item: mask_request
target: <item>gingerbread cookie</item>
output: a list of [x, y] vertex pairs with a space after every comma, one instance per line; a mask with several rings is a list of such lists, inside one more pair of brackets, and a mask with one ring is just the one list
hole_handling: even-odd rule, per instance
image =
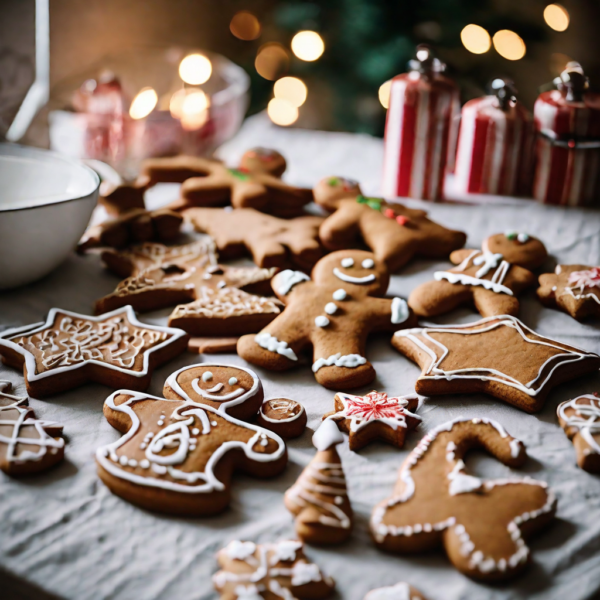
[[515, 317], [506, 315], [486, 318], [474, 323], [425, 327], [395, 332], [391, 344], [403, 354], [423, 368], [415, 386], [416, 393], [426, 396], [467, 393], [486, 393], [530, 413], [540, 411], [552, 387], [569, 380], [597, 371], [600, 366], [600, 358], [597, 354], [573, 347], [540, 335], [527, 327]]
[[296, 401], [284, 398], [276, 398], [265, 401], [261, 406], [259, 410], [257, 421], [259, 425], [274, 432], [285, 440], [296, 438], [302, 435], [306, 427], [307, 421], [307, 416], [306, 411], [303, 405]]
[[539, 267], [548, 255], [546, 249], [541, 241], [525, 233], [511, 232], [489, 236], [483, 243], [481, 251], [464, 249], [454, 251], [449, 258], [457, 266], [447, 271], [434, 272], [434, 280], [418, 286], [409, 296], [409, 305], [417, 315], [429, 317], [445, 313], [465, 303], [473, 304], [482, 316], [509, 315], [517, 316], [519, 309], [519, 302], [516, 296], [535, 283], [535, 275], [528, 269]]
[[37, 473], [53, 466], [63, 460], [65, 442], [62, 436], [63, 426], [57, 423], [37, 419], [33, 410], [29, 407], [27, 398], [13, 395], [9, 393], [12, 387], [10, 382], [0, 380], [0, 469], [9, 475], [14, 476]]
[[585, 265], [557, 265], [554, 274], [544, 274], [539, 277], [540, 286], [537, 291], [538, 297], [543, 304], [551, 308], [557, 308], [569, 314], [578, 321], [591, 317], [600, 317], [600, 267], [592, 267]]
[[153, 242], [169, 243], [175, 241], [180, 234], [180, 228], [184, 218], [177, 213], [164, 209], [150, 212], [143, 209], [135, 209], [115, 219], [108, 220], [98, 225], [90, 227], [85, 233], [77, 247], [77, 253], [83, 253], [92, 248], [104, 247], [121, 248], [134, 244], [155, 241]]
[[318, 452], [301, 474], [296, 482], [286, 493], [284, 497], [285, 506], [295, 517], [296, 535], [305, 542], [312, 544], [337, 544], [346, 541], [350, 536], [353, 524], [353, 514], [347, 492], [346, 479], [336, 446], [345, 440], [333, 421], [325, 420], [313, 436], [313, 443]]
[[233, 353], [236, 352], [237, 341], [239, 340], [239, 336], [235, 336], [233, 337], [191, 337], [188, 342], [188, 351], [193, 353], [202, 354]]
[[301, 351], [312, 345], [313, 349], [312, 371], [320, 384], [328, 388], [342, 390], [369, 384], [375, 378], [375, 370], [364, 356], [366, 339], [370, 332], [391, 330], [413, 326], [417, 321], [402, 298], [387, 299], [382, 297], [388, 287], [389, 275], [383, 263], [375, 258], [372, 253], [358, 250], [349, 250], [331, 254], [321, 259], [314, 267], [311, 280], [303, 272], [287, 270], [276, 275], [272, 283], [275, 293], [286, 306], [285, 311], [257, 335], [248, 335], [240, 338], [237, 349], [240, 356], [252, 363], [271, 370], [285, 370], [298, 365]]
[[426, 598], [415, 588], [404, 582], [400, 582], [395, 585], [372, 590], [365, 596], [364, 600], [426, 600]]
[[138, 321], [130, 305], [95, 318], [55, 308], [51, 309], [45, 322], [4, 331], [0, 336], [0, 355], [5, 363], [12, 367], [23, 370], [25, 381], [29, 395], [39, 398], [63, 392], [91, 381], [103, 384], [113, 388], [125, 386], [142, 391], [148, 389], [153, 370], [184, 352], [187, 345], [187, 334], [179, 329], [147, 325]]
[[358, 396], [342, 393], [336, 394], [334, 399], [335, 411], [327, 414], [322, 419], [330, 419], [335, 422], [340, 430], [349, 434], [349, 444], [350, 450], [357, 451], [376, 439], [380, 439], [398, 447], [403, 447], [407, 431], [415, 428], [422, 419], [414, 413], [418, 406], [418, 397], [414, 395], [399, 397], [388, 397], [386, 393], [373, 391], [365, 396]]
[[600, 473], [600, 399], [597, 394], [586, 394], [560, 404], [557, 409], [557, 413], [560, 425], [574, 445], [577, 456], [577, 463], [580, 468], [591, 473]]
[[242, 172], [259, 173], [265, 173], [280, 178], [285, 171], [287, 166], [285, 158], [277, 150], [261, 147], [256, 147], [246, 151], [241, 158], [239, 168]]
[[126, 500], [143, 508], [183, 516], [204, 516], [221, 512], [229, 504], [232, 472], [237, 469], [258, 477], [269, 477], [277, 475], [284, 469], [287, 462], [287, 453], [283, 440], [271, 432], [233, 418], [223, 410], [218, 410], [207, 404], [194, 402], [184, 391], [178, 400], [160, 398], [126, 390], [119, 390], [106, 399], [103, 413], [111, 425], [124, 434], [122, 438], [97, 450], [96, 457], [99, 476], [111, 491]]
[[397, 485], [392, 497], [375, 506], [371, 519], [371, 530], [377, 545], [386, 551], [404, 553], [422, 552], [442, 546], [454, 567], [467, 576], [486, 581], [497, 581], [513, 577], [525, 567], [531, 556], [523, 538], [546, 526], [553, 519], [556, 509], [556, 499], [545, 483], [531, 479], [508, 478], [495, 480], [485, 480], [466, 474], [463, 458], [470, 448], [482, 448], [509, 467], [520, 467], [527, 457], [524, 445], [506, 432], [502, 426], [492, 420], [459, 418], [439, 426], [427, 434], [401, 466]]
[[257, 544], [247, 541], [232, 541], [218, 553], [217, 558], [221, 570], [213, 576], [214, 587], [221, 595], [221, 600], [319, 600], [327, 597], [334, 591], [335, 585], [334, 580], [324, 574], [317, 565], [309, 561], [304, 553], [303, 544], [298, 541], [282, 541], [270, 544]]
[[329, 177], [320, 181], [314, 189], [314, 200], [333, 214], [326, 219], [319, 229], [320, 238], [325, 247], [331, 250], [336, 250], [355, 246], [361, 240], [374, 252], [376, 258], [386, 263], [388, 269], [393, 272], [405, 265], [416, 255], [431, 258], [445, 258], [454, 250], [462, 247], [466, 240], [466, 234], [446, 228], [428, 219], [425, 211], [408, 208], [400, 204], [387, 202], [383, 199], [366, 197], [361, 192], [357, 182], [338, 177]]
[[167, 399], [182, 400], [190, 400], [198, 404], [208, 405], [221, 413], [225, 413], [237, 419], [248, 420], [255, 416], [262, 404], [264, 396], [261, 382], [255, 373], [249, 369], [232, 365], [220, 365], [207, 363], [184, 367], [170, 375], [165, 382], [163, 393]]
[[256, 264], [261, 267], [276, 267], [281, 268], [292, 266], [309, 271], [323, 254], [318, 238], [318, 231], [323, 219], [315, 216], [300, 217], [290, 221], [264, 214], [252, 209], [239, 209], [232, 211], [210, 208], [199, 208], [186, 211], [186, 217], [198, 231], [209, 234], [214, 240], [222, 258], [232, 258], [249, 253]]
[[145, 193], [151, 184], [150, 178], [145, 175], [141, 175], [134, 181], [127, 181], [121, 180], [117, 182], [113, 182], [106, 180], [102, 181], [99, 192], [99, 202], [106, 210], [110, 215], [117, 216], [123, 215], [130, 211], [138, 209], [145, 209], [145, 202], [144, 197]]

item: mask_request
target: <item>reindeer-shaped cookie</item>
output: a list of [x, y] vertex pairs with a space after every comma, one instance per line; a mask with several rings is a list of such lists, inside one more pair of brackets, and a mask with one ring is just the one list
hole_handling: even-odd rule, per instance
[[518, 467], [525, 462], [527, 455], [523, 444], [511, 436], [497, 423], [492, 420], [460, 418], [436, 427], [424, 437], [400, 468], [399, 477], [393, 496], [374, 507], [371, 519], [371, 530], [377, 545], [388, 551], [402, 553], [420, 552], [443, 546], [452, 564], [465, 575], [482, 580], [501, 580], [510, 578], [523, 569], [529, 560], [530, 552], [523, 539], [549, 523], [555, 514], [556, 500], [546, 484], [532, 479], [507, 478], [494, 480], [483, 480], [465, 473], [464, 455], [472, 448], [483, 448], [507, 466]]
[[482, 316], [510, 315], [518, 316], [519, 302], [516, 296], [535, 283], [535, 276], [529, 269], [539, 267], [547, 257], [547, 250], [541, 241], [525, 233], [508, 232], [490, 236], [483, 242], [481, 251], [464, 249], [454, 251], [449, 258], [457, 266], [447, 271], [434, 272], [434, 280], [420, 285], [410, 294], [409, 305], [417, 315], [429, 317], [445, 313], [463, 304], [473, 304]]
[[407, 208], [399, 203], [388, 203], [384, 199], [364, 197], [357, 182], [339, 177], [327, 177], [319, 182], [313, 191], [315, 202], [333, 214], [324, 221], [320, 228], [319, 235], [324, 246], [332, 251], [355, 246], [362, 240], [387, 267], [392, 273], [406, 264], [416, 255], [433, 258], [445, 258], [454, 250], [463, 247], [467, 236], [462, 232], [451, 230], [428, 219], [426, 211]]
[[276, 275], [271, 284], [279, 299], [286, 304], [285, 310], [257, 335], [246, 335], [239, 339], [237, 347], [238, 354], [248, 361], [271, 370], [286, 370], [298, 365], [301, 351], [312, 344], [313, 350], [312, 370], [318, 382], [325, 387], [338, 390], [355, 388], [370, 383], [375, 378], [375, 370], [365, 357], [365, 345], [368, 334], [373, 331], [390, 331], [413, 326], [417, 322], [403, 299], [381, 299], [388, 287], [389, 275], [385, 265], [370, 252], [355, 250], [347, 250], [333, 253], [321, 259], [312, 270], [312, 280], [303, 272], [287, 270]]

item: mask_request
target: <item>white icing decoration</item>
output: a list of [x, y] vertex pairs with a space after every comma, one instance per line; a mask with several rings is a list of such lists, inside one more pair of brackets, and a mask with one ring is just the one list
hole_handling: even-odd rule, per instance
[[304, 273], [300, 271], [295, 271], [287, 269], [278, 274], [276, 278], [276, 291], [281, 295], [287, 295], [294, 286], [305, 281], [310, 281], [310, 278]]
[[245, 560], [249, 557], [255, 554], [256, 550], [256, 544], [250, 541], [246, 542], [238, 541], [234, 540], [228, 544], [228, 546], [224, 549], [224, 553], [230, 558], [234, 560]]
[[[588, 357], [596, 357], [596, 354], [564, 344], [567, 348], [555, 341], [540, 335], [527, 327], [515, 317], [506, 315], [488, 317], [474, 323], [419, 328], [397, 331], [394, 335], [400, 337], [407, 337], [417, 346], [431, 357], [431, 363], [421, 376], [436, 379], [476, 379], [486, 381], [495, 381], [517, 389], [530, 396], [536, 396], [550, 380], [554, 372], [559, 366], [578, 361]], [[511, 327], [518, 332], [526, 343], [537, 344], [561, 350], [565, 353], [552, 356], [540, 366], [537, 376], [529, 382], [524, 383], [491, 367], [481, 368], [468, 368], [446, 371], [439, 366], [448, 354], [448, 349], [429, 335], [431, 333], [451, 333], [467, 335], [479, 334], [490, 331], [503, 326]], [[428, 342], [442, 350], [442, 355], [438, 358], [433, 350], [416, 337], [421, 334]], [[543, 381], [538, 383], [547, 364], [556, 363], [551, 369]], [[525, 331], [542, 339], [536, 340], [526, 337]], [[487, 323], [491, 323], [487, 327], [475, 328]], [[569, 357], [562, 361], [557, 361], [558, 357]], [[537, 388], [532, 387], [537, 384]]]
[[513, 292], [507, 287], [499, 283], [488, 280], [472, 277], [468, 275], [459, 273], [455, 273], [448, 271], [438, 271], [434, 273], [434, 279], [437, 281], [444, 279], [453, 284], [459, 283], [464, 285], [481, 286], [496, 293], [503, 293], [512, 296]]
[[322, 328], [327, 326], [331, 323], [327, 317], [320, 315], [315, 318], [315, 325]]
[[338, 301], [342, 301], [346, 299], [347, 297], [347, 291], [341, 288], [334, 292], [332, 296], [334, 300]]
[[347, 283], [361, 285], [370, 283], [376, 280], [375, 274], [371, 274], [363, 277], [353, 277], [341, 272], [336, 266], [333, 270], [334, 275], [339, 279]]
[[452, 471], [448, 474], [448, 478], [450, 481], [449, 490], [449, 494], [453, 496], [455, 495], [477, 491], [481, 489], [483, 485], [482, 479], [463, 473], [465, 466], [464, 461], [460, 460], [456, 462], [456, 463]]
[[236, 398], [243, 396], [247, 397], [247, 393], [243, 388], [239, 388], [227, 394], [221, 396], [210, 392], [218, 392], [225, 386], [221, 383], [208, 390], [202, 389], [198, 383], [199, 379], [197, 378], [192, 381], [192, 387], [196, 393], [207, 399], [220, 402], [227, 402]]
[[353, 259], [348, 257], [341, 260], [341, 266], [345, 268], [349, 268], [353, 266], [354, 266], [354, 261]]
[[260, 409], [260, 415], [265, 421], [273, 423], [282, 423], [294, 421], [300, 417], [305, 412], [304, 405], [297, 403], [301, 410], [298, 413], [283, 419], [272, 419], [265, 414], [263, 409], [265, 404], [269, 403], [272, 409], [281, 412], [287, 412], [291, 410], [292, 403], [296, 404], [294, 401], [283, 399], [279, 399], [275, 400], [269, 400], [263, 403]]
[[392, 299], [391, 310], [391, 322], [394, 324], [399, 324], [404, 322], [408, 319], [410, 314], [407, 302], [403, 299], [396, 297]]
[[228, 380], [228, 384], [232, 386], [238, 383], [238, 379], [236, 377], [232, 377]]
[[526, 243], [530, 238], [530, 236], [526, 233], [522, 232], [517, 235], [517, 240], [521, 243]]
[[411, 600], [410, 595], [410, 587], [406, 582], [401, 582], [396, 585], [377, 589], [371, 591], [365, 596], [364, 600]]
[[368, 259], [364, 259], [361, 264], [363, 268], [367, 269], [371, 269], [374, 267], [374, 263], [373, 259], [369, 258]]
[[270, 564], [275, 565], [279, 562], [292, 562], [296, 560], [298, 550], [302, 550], [302, 542], [289, 540], [285, 540], [277, 543], [273, 549], [272, 555], [270, 559]]
[[[600, 446], [593, 436], [600, 433], [600, 398], [587, 394], [561, 404], [558, 408], [558, 415], [560, 419], [564, 421], [567, 426], [576, 428], [590, 448], [590, 452], [600, 455]], [[566, 408], [572, 408], [576, 412], [572, 415], [567, 417]], [[579, 403], [578, 401], [584, 398], [591, 400], [590, 404]]]
[[475, 275], [476, 278], [481, 278], [488, 274], [493, 269], [498, 268], [499, 264], [503, 259], [503, 255], [499, 253], [494, 253], [490, 252], [487, 246], [487, 242], [484, 242], [482, 249], [482, 253], [474, 257], [472, 261], [475, 266], [482, 265]]
[[211, 371], [207, 371], [203, 373], [202, 377], [202, 381], [206, 382], [212, 379], [213, 377], [213, 375]]
[[338, 309], [338, 307], [334, 302], [330, 302], [326, 304], [324, 309], [327, 314], [332, 315], [336, 313]]
[[320, 358], [312, 364], [312, 370], [315, 374], [320, 368], [327, 366], [332, 366], [354, 368], [367, 362], [365, 358], [357, 354], [343, 355], [341, 353], [337, 353], [326, 358]]
[[320, 571], [317, 565], [313, 563], [299, 562], [294, 564], [292, 571], [292, 577], [291, 582], [292, 586], [299, 586], [314, 582], [319, 582], [322, 580]]
[[289, 348], [288, 343], [284, 341], [280, 341], [274, 336], [267, 332], [261, 332], [255, 336], [255, 340], [258, 345], [267, 350], [281, 355], [291, 360], [297, 361], [298, 359], [293, 349]]
[[326, 450], [333, 446], [343, 443], [344, 437], [337, 426], [335, 422], [330, 419], [325, 419], [313, 435], [312, 440], [313, 445], [320, 451]]

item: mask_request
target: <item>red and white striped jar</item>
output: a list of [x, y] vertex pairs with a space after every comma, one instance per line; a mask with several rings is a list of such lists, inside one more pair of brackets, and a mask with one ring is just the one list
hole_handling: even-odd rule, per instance
[[538, 138], [536, 142], [536, 164], [534, 180], [534, 196], [539, 202], [547, 204], [580, 206], [591, 205], [600, 205], [600, 94], [586, 92], [589, 83], [578, 63], [569, 63], [565, 71], [555, 81], [559, 89], [541, 93], [534, 106], [534, 119]]
[[460, 103], [458, 86], [442, 74], [445, 65], [433, 57], [430, 48], [418, 46], [415, 60], [410, 63], [411, 71], [397, 76], [392, 80], [385, 132], [382, 194], [386, 197], [409, 197], [436, 201], [442, 198], [446, 168], [452, 168], [453, 164]]
[[514, 92], [509, 83], [502, 80], [494, 80], [492, 86], [496, 94], [472, 100], [466, 103], [462, 109], [455, 170], [455, 191], [462, 193], [497, 194], [502, 195], [521, 195], [530, 193], [526, 181], [531, 179], [527, 175], [531, 173], [532, 137], [533, 132], [531, 118], [526, 108], [515, 99]]

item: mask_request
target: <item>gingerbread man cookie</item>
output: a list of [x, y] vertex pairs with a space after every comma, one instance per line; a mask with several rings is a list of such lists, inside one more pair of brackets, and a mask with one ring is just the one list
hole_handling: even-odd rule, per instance
[[338, 177], [329, 177], [320, 181], [314, 189], [314, 201], [333, 214], [326, 219], [319, 229], [320, 238], [325, 247], [331, 250], [335, 250], [352, 247], [362, 240], [374, 253], [378, 260], [384, 261], [391, 272], [396, 271], [406, 264], [416, 255], [432, 258], [445, 258], [454, 250], [463, 247], [467, 236], [462, 232], [451, 230], [428, 219], [425, 211], [408, 208], [400, 204], [387, 202], [383, 199], [366, 197], [361, 192], [357, 182]]
[[399, 397], [388, 397], [386, 393], [373, 391], [365, 396], [357, 396], [344, 393], [336, 394], [334, 400], [335, 410], [325, 415], [323, 419], [330, 419], [335, 422], [340, 430], [349, 434], [349, 444], [350, 450], [357, 451], [376, 439], [381, 439], [398, 447], [403, 447], [407, 431], [416, 427], [422, 418], [413, 413], [418, 408], [418, 397], [414, 395]]
[[335, 587], [334, 580], [324, 574], [317, 565], [309, 561], [304, 553], [303, 544], [298, 541], [284, 541], [268, 544], [256, 544], [252, 541], [235, 541], [231, 542], [219, 552], [217, 558], [221, 570], [213, 576], [214, 587], [221, 595], [221, 600], [321, 600], [331, 595]]
[[240, 338], [237, 349], [239, 355], [250, 362], [271, 370], [285, 370], [298, 365], [300, 352], [312, 344], [313, 350], [312, 370], [317, 381], [324, 387], [341, 390], [354, 388], [371, 383], [375, 376], [375, 370], [364, 356], [366, 339], [370, 332], [391, 330], [413, 326], [417, 321], [402, 298], [387, 299], [382, 297], [388, 287], [389, 275], [383, 263], [375, 258], [372, 253], [358, 250], [348, 250], [330, 254], [319, 261], [313, 269], [312, 280], [302, 272], [287, 270], [276, 275], [272, 283], [275, 293], [286, 306], [285, 311], [257, 335], [248, 335]]
[[495, 480], [483, 480], [465, 473], [464, 456], [472, 448], [483, 448], [507, 466], [520, 467], [527, 457], [524, 445], [506, 432], [502, 426], [492, 420], [459, 418], [439, 426], [427, 434], [401, 466], [397, 485], [392, 497], [375, 506], [371, 519], [371, 530], [377, 546], [391, 552], [408, 553], [421, 552], [443, 546], [450, 561], [462, 573], [476, 579], [495, 581], [511, 578], [520, 572], [529, 561], [530, 552], [523, 538], [546, 526], [553, 519], [556, 508], [556, 499], [545, 483], [529, 479], [508, 478]]
[[48, 469], [63, 460], [65, 442], [62, 436], [63, 426], [53, 422], [37, 419], [33, 410], [29, 407], [27, 398], [13, 395], [9, 393], [12, 387], [10, 382], [0, 380], [0, 470], [12, 476], [33, 474]]
[[540, 286], [537, 291], [538, 297], [543, 304], [551, 308], [557, 308], [569, 314], [577, 320], [600, 316], [600, 268], [576, 264], [578, 265], [557, 265], [554, 274], [542, 274], [539, 278]]
[[90, 227], [85, 233], [77, 247], [77, 253], [83, 253], [92, 248], [104, 247], [121, 248], [134, 244], [146, 242], [154, 242], [169, 243], [175, 241], [180, 234], [180, 228], [184, 218], [176, 212], [165, 209], [150, 212], [143, 209], [135, 209], [115, 219], [110, 219], [98, 225]]
[[336, 446], [344, 441], [343, 436], [331, 420], [325, 420], [313, 436], [313, 443], [318, 452], [301, 474], [297, 481], [286, 493], [284, 497], [285, 506], [295, 516], [296, 532], [301, 541], [312, 544], [337, 544], [349, 539], [353, 524], [353, 514], [347, 491], [346, 480], [341, 461]]
[[597, 394], [586, 394], [560, 404], [557, 409], [559, 423], [573, 443], [577, 456], [577, 463], [580, 468], [591, 473], [600, 473], [600, 399]]
[[284, 398], [275, 398], [265, 401], [260, 407], [257, 421], [259, 425], [276, 433], [285, 440], [296, 438], [302, 435], [306, 427], [307, 421], [307, 416], [306, 411], [303, 405], [296, 401]]
[[[179, 399], [165, 399], [125, 390], [116, 391], [105, 401], [104, 414], [111, 425], [124, 434], [120, 440], [97, 449], [96, 458], [99, 476], [112, 492], [130, 502], [147, 509], [183, 516], [204, 516], [221, 512], [229, 504], [232, 472], [237, 469], [258, 477], [269, 477], [277, 475], [284, 469], [287, 462], [287, 453], [283, 440], [269, 431], [233, 418], [224, 410], [214, 408], [207, 403], [197, 403], [185, 392], [185, 384], [175, 391]], [[219, 392], [207, 390], [212, 397]]]
[[435, 326], [398, 331], [393, 336], [392, 345], [403, 354], [423, 368], [415, 386], [416, 393], [426, 396], [467, 393], [486, 393], [530, 413], [540, 411], [552, 387], [569, 380], [597, 371], [600, 366], [600, 358], [597, 354], [573, 347], [540, 335], [527, 327], [514, 316], [487, 317], [475, 323]]
[[246, 151], [241, 158], [239, 167], [242, 172], [261, 173], [265, 173], [277, 177], [281, 177], [286, 170], [287, 164], [283, 155], [276, 150], [262, 147], [256, 147]]
[[426, 600], [426, 598], [415, 588], [404, 582], [400, 582], [395, 585], [371, 590], [364, 598], [364, 600]]
[[188, 334], [179, 329], [147, 325], [138, 321], [130, 305], [98, 317], [92, 317], [54, 308], [49, 311], [47, 321], [5, 331], [0, 336], [0, 355], [5, 363], [12, 367], [23, 370], [25, 381], [29, 395], [39, 398], [63, 392], [91, 381], [103, 384], [114, 388], [126, 385], [136, 390], [146, 390], [149, 386], [153, 370], [186, 350]]
[[252, 209], [239, 209], [232, 211], [210, 208], [198, 208], [186, 211], [186, 217], [198, 231], [209, 234], [213, 238], [220, 253], [225, 258], [232, 258], [248, 253], [259, 267], [275, 267], [282, 268], [292, 266], [309, 271], [324, 253], [318, 239], [318, 231], [323, 219], [315, 216], [303, 216], [290, 221], [264, 214]]
[[519, 310], [519, 302], [516, 296], [535, 283], [535, 275], [528, 269], [539, 267], [547, 257], [546, 249], [541, 241], [525, 233], [511, 232], [489, 236], [483, 243], [481, 251], [464, 249], [454, 251], [449, 258], [457, 266], [447, 271], [434, 272], [434, 280], [418, 286], [409, 296], [409, 305], [417, 315], [429, 317], [445, 313], [463, 304], [474, 304], [479, 313], [485, 317], [506, 314], [516, 316]]

